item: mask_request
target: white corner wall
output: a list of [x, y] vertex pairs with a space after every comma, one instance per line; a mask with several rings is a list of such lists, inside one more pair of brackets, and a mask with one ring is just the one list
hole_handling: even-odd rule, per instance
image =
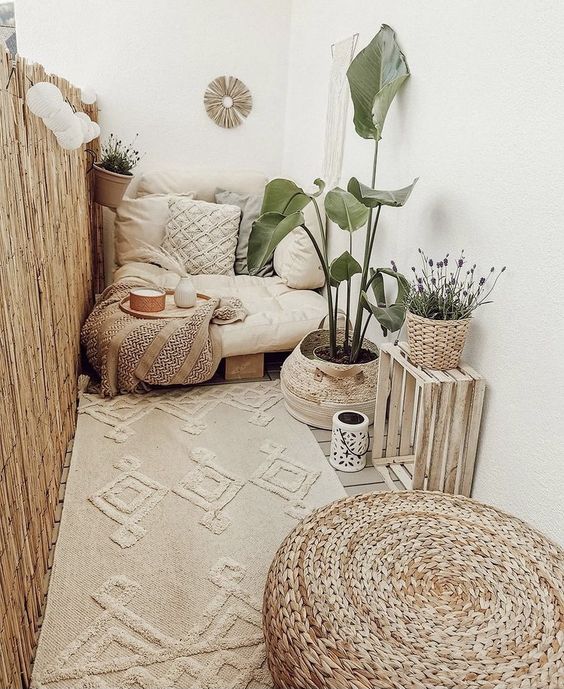
[[[16, 0], [16, 17], [19, 53], [39, 62], [50, 71], [62, 74], [75, 84], [92, 86], [97, 92], [103, 136], [113, 132], [127, 142], [139, 132], [138, 147], [145, 154], [139, 169], [159, 167], [215, 167], [256, 169], [272, 175], [279, 172], [282, 153], [291, 0], [245, 0], [239, 3], [228, 0], [169, 0], [162, 2], [150, 0]], [[216, 77], [225, 74], [237, 76], [249, 87], [253, 97], [253, 110], [243, 125], [230, 131], [213, 124], [204, 110], [203, 95], [207, 84]]]
[[[469, 0], [391, 1], [296, 0], [293, 4], [284, 164], [284, 173], [308, 184], [321, 172], [331, 43], [360, 31], [359, 49], [365, 46], [383, 22], [394, 27], [413, 74], [390, 111], [380, 148], [377, 183], [380, 188], [400, 188], [417, 176], [421, 178], [405, 209], [383, 209], [380, 235], [375, 246], [374, 264], [387, 265], [393, 257], [406, 275], [417, 260], [417, 247], [423, 247], [438, 257], [463, 249], [482, 268], [508, 266], [490, 305], [484, 306], [474, 320], [465, 358], [488, 379], [487, 400], [473, 496], [523, 518], [554, 539], [564, 544], [564, 314], [564, 233], [562, 229], [564, 214], [563, 169], [564, 53], [561, 49], [561, 28], [564, 24], [564, 4], [559, 0], [492, 2]], [[342, 185], [354, 174], [369, 184], [373, 146], [354, 133], [350, 108]], [[374, 340], [381, 339], [373, 328]]]

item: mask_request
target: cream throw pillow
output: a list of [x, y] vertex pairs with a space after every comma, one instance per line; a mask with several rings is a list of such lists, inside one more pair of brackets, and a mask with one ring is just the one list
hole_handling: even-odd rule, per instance
[[[115, 247], [115, 261], [119, 266], [131, 262], [143, 262], [147, 260], [145, 243], [158, 249], [164, 240], [166, 226], [169, 216], [169, 204], [170, 194], [156, 194], [145, 196], [141, 198], [124, 198], [116, 210], [114, 231]], [[195, 195], [191, 192], [181, 196], [183, 198], [191, 198]]]
[[179, 258], [183, 263], [188, 273], [194, 275], [201, 274], [234, 275], [234, 265], [241, 211], [237, 206], [219, 204], [179, 197], [171, 197], [169, 201], [170, 216], [166, 228], [162, 247]]

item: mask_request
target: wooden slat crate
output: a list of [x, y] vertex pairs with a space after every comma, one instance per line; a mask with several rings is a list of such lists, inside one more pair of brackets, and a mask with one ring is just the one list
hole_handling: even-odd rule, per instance
[[407, 343], [381, 345], [373, 442], [373, 465], [377, 467], [388, 485], [395, 486], [390, 470], [406, 489], [433, 490], [470, 496], [471, 491], [485, 389], [485, 380], [467, 365], [461, 364], [457, 369], [442, 371], [419, 368], [409, 362]]

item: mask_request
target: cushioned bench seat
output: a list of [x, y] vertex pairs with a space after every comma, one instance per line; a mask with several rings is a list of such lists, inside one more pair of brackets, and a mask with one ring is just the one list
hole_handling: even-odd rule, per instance
[[[312, 290], [298, 290], [290, 288], [278, 277], [263, 278], [244, 275], [229, 276], [207, 275], [194, 275], [193, 281], [197, 291], [213, 296], [223, 297], [232, 296], [240, 298], [248, 313], [245, 321], [224, 326], [212, 325], [221, 339], [222, 355], [228, 357], [278, 351], [289, 351], [308, 333], [318, 327], [326, 312], [326, 302], [323, 296]], [[166, 289], [174, 289], [178, 280], [178, 275], [154, 265], [137, 262], [125, 264], [117, 269], [114, 276], [115, 280], [134, 277], [147, 280]]]

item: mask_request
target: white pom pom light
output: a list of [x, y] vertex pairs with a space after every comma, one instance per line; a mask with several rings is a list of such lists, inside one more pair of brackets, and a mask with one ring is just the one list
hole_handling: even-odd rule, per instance
[[84, 136], [80, 120], [73, 116], [73, 121], [70, 127], [63, 131], [57, 132], [55, 134], [58, 142], [63, 149], [68, 150], [72, 150], [80, 147], [83, 143]]
[[91, 120], [87, 114], [83, 112], [78, 112], [74, 115], [80, 120], [83, 132], [83, 143], [88, 143], [99, 136], [100, 132], [99, 125]]
[[75, 119], [75, 114], [71, 106], [67, 102], [63, 102], [58, 110], [54, 114], [47, 118], [43, 118], [43, 121], [48, 128], [55, 133], [63, 132], [73, 126]]
[[86, 86], [81, 89], [81, 102], [88, 105], [95, 104], [97, 96], [95, 90], [88, 86]]
[[90, 130], [88, 136], [89, 138], [84, 142], [87, 143], [99, 137], [101, 132], [100, 127], [97, 122], [91, 121], [90, 124]]
[[26, 98], [27, 105], [33, 114], [43, 118], [48, 118], [54, 116], [64, 103], [64, 99], [60, 90], [55, 85], [48, 82], [38, 82], [27, 91]]
[[[66, 150], [78, 149], [83, 143], [88, 143], [100, 135], [100, 129], [97, 123], [93, 122], [87, 114], [83, 112], [75, 113], [69, 103], [65, 101], [59, 88], [48, 82], [39, 82], [31, 87], [26, 94], [26, 101], [29, 108], [32, 113], [42, 118], [46, 127], [55, 133], [58, 143]], [[82, 97], [84, 103], [94, 103], [96, 98], [95, 93], [90, 89], [91, 100], [86, 100]], [[84, 90], [80, 93], [84, 96]]]

